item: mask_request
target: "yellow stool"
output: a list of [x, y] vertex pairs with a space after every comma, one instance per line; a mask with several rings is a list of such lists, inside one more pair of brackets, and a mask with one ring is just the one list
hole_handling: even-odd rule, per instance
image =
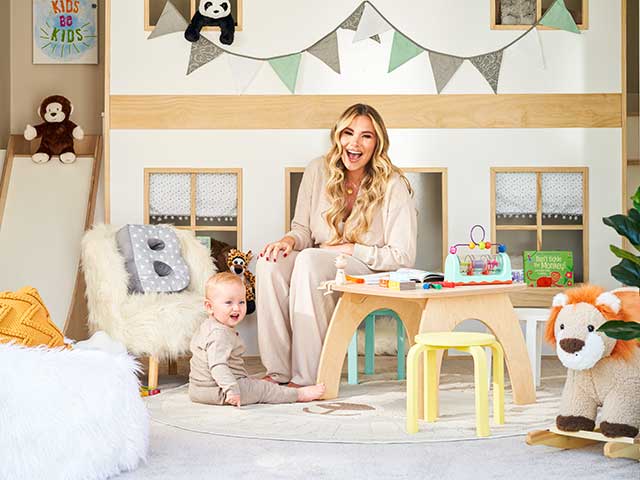
[[436, 351], [452, 348], [470, 353], [474, 360], [476, 423], [477, 436], [482, 437], [489, 436], [489, 413], [487, 363], [484, 347], [491, 347], [493, 356], [493, 397], [494, 405], [493, 409], [494, 421], [498, 424], [504, 424], [504, 357], [502, 348], [493, 335], [481, 333], [453, 332], [422, 333], [415, 337], [415, 344], [409, 351], [407, 359], [407, 433], [418, 433], [418, 415], [419, 383], [418, 372], [420, 355], [424, 353], [424, 413], [427, 421], [432, 422], [436, 420], [438, 413], [438, 397], [436, 371]]

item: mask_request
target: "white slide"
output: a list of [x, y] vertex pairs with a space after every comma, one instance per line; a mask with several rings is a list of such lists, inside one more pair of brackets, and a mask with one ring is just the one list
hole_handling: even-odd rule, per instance
[[77, 160], [71, 164], [64, 164], [55, 157], [45, 164], [35, 164], [29, 154], [30, 144], [17, 136], [12, 135], [6, 155], [0, 192], [0, 291], [15, 291], [26, 285], [37, 288], [55, 324], [64, 332], [73, 303], [79, 269], [80, 243], [84, 231], [92, 223], [97, 183], [95, 178], [99, 171], [100, 147], [100, 137], [90, 136], [76, 146]]

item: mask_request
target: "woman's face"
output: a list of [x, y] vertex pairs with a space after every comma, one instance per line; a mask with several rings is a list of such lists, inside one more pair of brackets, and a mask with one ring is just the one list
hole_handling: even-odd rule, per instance
[[343, 130], [340, 136], [340, 142], [343, 149], [342, 160], [346, 168], [351, 172], [355, 172], [363, 170], [372, 157], [377, 144], [377, 138], [373, 124], [369, 116], [361, 115], [355, 117], [348, 127]]

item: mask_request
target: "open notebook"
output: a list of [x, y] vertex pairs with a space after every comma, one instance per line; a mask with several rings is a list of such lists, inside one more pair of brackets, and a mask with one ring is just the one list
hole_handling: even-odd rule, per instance
[[348, 277], [364, 280], [364, 283], [370, 285], [378, 285], [381, 278], [382, 279], [388, 279], [391, 273], [395, 273], [407, 276], [409, 280], [420, 283], [444, 281], [444, 274], [439, 272], [433, 272], [410, 268], [400, 268], [400, 269], [393, 271], [380, 272], [366, 275], [351, 275]]

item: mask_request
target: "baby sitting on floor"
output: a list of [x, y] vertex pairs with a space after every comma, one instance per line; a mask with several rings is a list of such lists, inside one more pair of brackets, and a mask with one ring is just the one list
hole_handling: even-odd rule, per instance
[[189, 396], [193, 402], [216, 405], [230, 404], [236, 406], [259, 403], [279, 403], [306, 402], [318, 399], [324, 394], [325, 387], [321, 384], [298, 388], [291, 388], [249, 377], [245, 369], [242, 357], [244, 346], [234, 327], [244, 319], [246, 312], [245, 286], [241, 278], [229, 272], [213, 275], [207, 282], [205, 289], [206, 298], [204, 304], [209, 317], [201, 326], [192, 339], [190, 345], [192, 356], [190, 363]]

